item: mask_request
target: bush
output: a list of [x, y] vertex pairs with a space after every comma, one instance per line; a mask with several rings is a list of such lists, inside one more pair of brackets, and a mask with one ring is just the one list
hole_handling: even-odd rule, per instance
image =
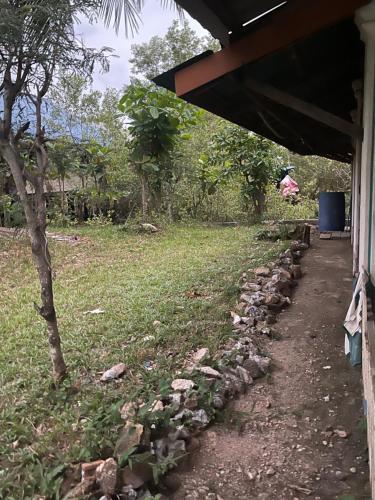
[[292, 204], [289, 200], [283, 198], [274, 184], [267, 187], [266, 202], [266, 209], [264, 215], [264, 220], [284, 220], [307, 219], [316, 218], [318, 213], [318, 205], [317, 201], [300, 195], [298, 196], [298, 200], [296, 204]]

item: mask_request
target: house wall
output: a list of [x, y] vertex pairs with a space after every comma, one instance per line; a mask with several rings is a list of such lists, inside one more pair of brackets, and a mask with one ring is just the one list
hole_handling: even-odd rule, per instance
[[[356, 145], [356, 152], [353, 172], [357, 179], [353, 179], [354, 195], [357, 205], [357, 216], [354, 216], [353, 255], [353, 269], [364, 269], [368, 272], [375, 284], [375, 188], [374, 184], [375, 160], [375, 0], [371, 2], [356, 12], [356, 21], [366, 47], [365, 70], [363, 86], [363, 142]], [[362, 328], [363, 342], [363, 366], [364, 406], [367, 419], [370, 477], [372, 489], [372, 498], [375, 498], [375, 324], [371, 309], [369, 315], [364, 307]]]

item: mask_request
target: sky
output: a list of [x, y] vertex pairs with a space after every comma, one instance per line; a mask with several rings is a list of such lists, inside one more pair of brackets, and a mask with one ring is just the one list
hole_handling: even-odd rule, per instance
[[[76, 30], [77, 34], [82, 36], [86, 46], [99, 49], [104, 46], [111, 47], [118, 58], [111, 58], [111, 67], [108, 73], [102, 74], [96, 71], [94, 75], [93, 88], [99, 90], [103, 90], [108, 87], [120, 88], [129, 81], [130, 66], [128, 60], [131, 56], [130, 49], [132, 44], [145, 42], [149, 41], [152, 36], [156, 35], [163, 36], [171, 24], [174, 19], [178, 19], [178, 14], [172, 10], [162, 9], [160, 0], [146, 0], [145, 5], [141, 17], [141, 22], [138, 33], [133, 36], [126, 38], [123, 27], [116, 36], [115, 31], [111, 28], [106, 28], [103, 24], [99, 23], [92, 25], [88, 23], [82, 23], [77, 26]], [[199, 36], [203, 36], [208, 33], [193, 19], [186, 15], [186, 18]]]

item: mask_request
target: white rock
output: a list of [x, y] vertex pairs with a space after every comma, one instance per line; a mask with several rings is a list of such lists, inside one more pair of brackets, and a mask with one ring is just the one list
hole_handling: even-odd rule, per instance
[[253, 382], [253, 378], [252, 378], [247, 370], [241, 366], [237, 366], [236, 369], [236, 374], [240, 380], [246, 383], [246, 384], [250, 384]]
[[192, 360], [195, 364], [199, 364], [200, 363], [204, 360], [210, 357], [208, 348], [202, 348], [198, 350], [192, 355]]
[[221, 378], [221, 374], [216, 370], [211, 367], [207, 366], [202, 366], [204, 367], [199, 367], [197, 370], [201, 373], [209, 377], [214, 378]]
[[192, 417], [193, 424], [194, 423], [200, 425], [200, 426], [204, 426], [208, 425], [209, 421], [209, 419], [207, 413], [202, 409], [195, 411]]
[[186, 379], [176, 379], [172, 382], [171, 386], [173, 390], [178, 391], [186, 391], [193, 388], [195, 384], [194, 383], [192, 380]]
[[346, 439], [348, 437], [348, 433], [344, 430], [336, 429], [334, 430], [334, 434], [335, 434], [341, 438]]
[[239, 315], [232, 311], [231, 314], [231, 316], [233, 320], [233, 324], [236, 325], [240, 323], [241, 323], [241, 317]]
[[141, 224], [140, 225], [141, 229], [145, 231], [146, 232], [158, 232], [158, 228], [155, 226], [149, 223], [143, 223]]
[[132, 402], [127, 402], [129, 403], [125, 403], [120, 410], [121, 419], [126, 420], [132, 419], [135, 416], [136, 412], [136, 404]]
[[123, 363], [119, 363], [103, 373], [102, 377], [99, 379], [103, 382], [111, 381], [120, 377], [125, 373], [126, 369], [126, 365]]
[[151, 409], [151, 412], [163, 411], [164, 410], [164, 406], [161, 400], [156, 400], [153, 405]]
[[105, 312], [106, 311], [100, 308], [97, 308], [89, 311], [84, 312], [85, 315], [90, 314], [95, 315], [100, 314], [104, 314]]

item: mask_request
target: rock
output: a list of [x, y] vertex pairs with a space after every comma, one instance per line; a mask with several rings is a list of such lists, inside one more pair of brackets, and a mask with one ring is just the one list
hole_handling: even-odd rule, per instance
[[348, 474], [345, 473], [339, 470], [335, 472], [335, 475], [337, 479], [341, 481], [346, 481], [344, 480], [348, 479]]
[[153, 448], [156, 456], [159, 460], [163, 460], [168, 454], [168, 446], [170, 442], [168, 438], [160, 438], [162, 439], [155, 440], [153, 443]]
[[121, 499], [124, 500], [134, 500], [138, 498], [138, 492], [135, 490], [130, 486], [123, 486], [121, 490], [122, 496], [121, 494]]
[[213, 407], [216, 409], [223, 409], [225, 405], [225, 398], [217, 394], [216, 393], [213, 397]]
[[246, 473], [247, 476], [250, 481], [254, 481], [255, 480], [257, 476], [256, 472], [248, 471]]
[[139, 488], [145, 484], [145, 481], [132, 470], [131, 470], [129, 466], [127, 466], [123, 469], [121, 477], [124, 485], [126, 485], [130, 486], [135, 489]]
[[238, 365], [242, 365], [244, 361], [244, 359], [245, 359], [243, 355], [238, 355], [240, 354], [236, 355], [235, 360], [236, 364]]
[[302, 278], [302, 270], [300, 265], [292, 265], [291, 268], [292, 277], [295, 279], [299, 279]]
[[109, 458], [102, 464], [96, 469], [96, 480], [99, 485], [101, 490], [103, 494], [111, 496], [116, 492], [117, 478], [117, 463], [113, 458]]
[[142, 341], [144, 342], [148, 342], [154, 340], [155, 340], [155, 336], [153, 335], [148, 335], [144, 337], [143, 337]]
[[177, 411], [180, 407], [182, 398], [182, 394], [180, 392], [176, 392], [168, 395], [168, 399], [172, 408], [172, 409]]
[[195, 384], [194, 383], [192, 380], [186, 379], [176, 379], [172, 382], [171, 386], [173, 390], [178, 391], [186, 391], [193, 388]]
[[236, 325], [240, 323], [241, 323], [241, 317], [237, 314], [232, 311], [231, 313], [232, 321], [233, 319], [233, 324]]
[[175, 421], [186, 419], [190, 419], [192, 417], [193, 413], [191, 410], [187, 409], [184, 409], [178, 413], [170, 420]]
[[103, 373], [102, 377], [99, 379], [103, 382], [111, 381], [120, 377], [125, 373], [126, 369], [126, 365], [123, 363], [119, 363]]
[[[127, 485], [133, 487], [131, 488], [137, 489], [141, 487], [153, 479], [153, 471], [151, 465], [145, 461], [141, 462], [132, 460], [132, 467], [127, 466], [123, 469], [121, 474], [123, 485]], [[151, 461], [152, 457], [150, 456], [144, 460]], [[137, 458], [141, 455], [137, 455], [133, 458]]]
[[261, 291], [261, 285], [255, 284], [257, 283], [247, 282], [242, 286], [242, 290], [246, 291], [255, 292]]
[[344, 430], [336, 429], [334, 430], [334, 434], [335, 434], [341, 438], [346, 439], [348, 437], [348, 433]]
[[202, 361], [207, 359], [210, 357], [208, 348], [202, 348], [193, 353], [192, 357], [192, 361], [196, 364], [200, 364]]
[[225, 390], [225, 395], [229, 398], [233, 398], [238, 393], [244, 393], [246, 390], [246, 385], [236, 376], [230, 373], [226, 373], [225, 378], [224, 388]]
[[87, 463], [82, 463], [81, 466], [81, 477], [82, 481], [91, 480], [95, 479], [95, 475], [96, 471], [97, 468], [104, 463], [104, 460], [98, 460], [93, 462]]
[[136, 414], [137, 406], [134, 402], [129, 402], [124, 404], [120, 410], [120, 414], [122, 419], [124, 420], [128, 420], [134, 418], [135, 414]]
[[168, 443], [168, 453], [173, 455], [173, 457], [180, 457], [185, 454], [186, 450], [186, 444], [184, 440], [177, 440]]
[[236, 374], [241, 381], [242, 381], [246, 384], [251, 384], [253, 383], [253, 379], [250, 375], [249, 371], [245, 369], [245, 368], [241, 366], [237, 366], [236, 369]]
[[271, 466], [268, 470], [267, 468], [266, 475], [270, 477], [271, 476], [275, 475], [275, 471]]
[[128, 452], [131, 448], [135, 448], [140, 444], [143, 435], [144, 429], [143, 425], [139, 424], [135, 424], [131, 421], [127, 421], [118, 439], [115, 447], [114, 456], [119, 459], [123, 455]]
[[166, 488], [172, 493], [176, 492], [181, 486], [182, 483], [180, 478], [179, 478], [178, 474], [174, 474], [172, 473], [163, 478], [163, 483]]
[[186, 427], [182, 426], [178, 426], [174, 432], [170, 432], [168, 435], [168, 439], [172, 441], [180, 440], [182, 439], [186, 441], [190, 439], [190, 432]]
[[96, 487], [96, 483], [95, 479], [89, 479], [91, 480], [82, 481], [82, 482], [78, 484], [63, 497], [63, 500], [76, 500], [87, 495], [94, 492]]
[[210, 421], [208, 416], [205, 410], [203, 409], [199, 409], [201, 410], [198, 410], [193, 413], [192, 420], [193, 423], [199, 426], [204, 427], [208, 425]]
[[189, 410], [195, 410], [198, 406], [198, 394], [196, 393], [194, 394], [190, 394], [188, 398], [185, 400], [184, 404], [184, 408], [185, 408]]
[[268, 325], [272, 325], [276, 323], [277, 321], [276, 315], [273, 313], [271, 312], [267, 314], [266, 318], [266, 322]]
[[201, 446], [201, 443], [199, 439], [195, 437], [192, 437], [188, 444], [187, 443], [186, 450], [187, 452], [191, 453], [198, 450]]
[[356, 467], [352, 467], [349, 469], [352, 474], [355, 474], [357, 471]]
[[243, 366], [249, 373], [251, 377], [255, 379], [262, 377], [266, 373], [267, 373], [270, 361], [269, 358], [263, 358], [257, 355], [252, 355], [247, 359], [245, 360]]
[[162, 411], [164, 410], [164, 406], [161, 400], [156, 400], [153, 404], [151, 408], [151, 412], [153, 413], [155, 412]]
[[153, 233], [157, 232], [159, 231], [157, 227], [149, 223], [141, 223], [140, 226], [141, 229], [146, 232]]
[[268, 277], [269, 276], [271, 272], [269, 268], [267, 267], [259, 267], [255, 269], [254, 268], [254, 272], [256, 276]]
[[221, 378], [221, 374], [216, 370], [211, 367], [207, 366], [202, 366], [204, 367], [200, 367], [196, 370], [208, 377], [213, 378]]
[[268, 293], [266, 296], [265, 300], [265, 304], [268, 305], [275, 305], [280, 303], [281, 299], [281, 298], [278, 294], [274, 293]]

